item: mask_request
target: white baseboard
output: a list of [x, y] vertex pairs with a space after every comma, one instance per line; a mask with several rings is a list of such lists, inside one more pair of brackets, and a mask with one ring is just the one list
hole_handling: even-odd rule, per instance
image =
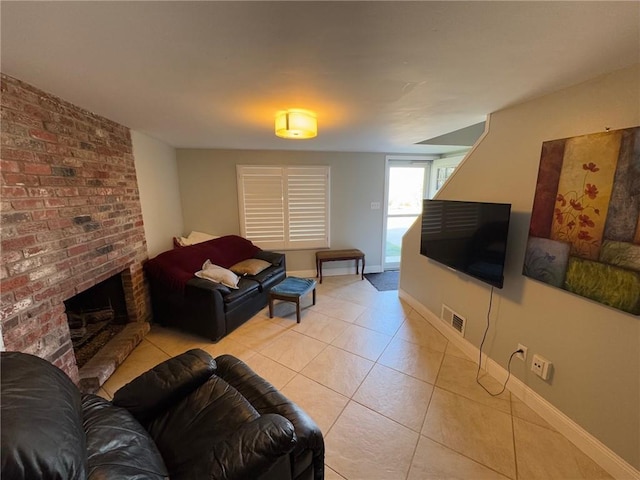
[[[327, 266], [323, 266], [323, 277], [346, 275], [355, 275], [356, 271], [355, 267], [347, 267], [327, 268]], [[294, 276], [306, 278], [315, 278], [317, 272], [315, 270], [305, 270], [287, 271], [287, 276]], [[369, 266], [367, 263], [365, 273], [379, 273], [384, 271], [381, 265]]]
[[[566, 415], [520, 380], [512, 375], [509, 379], [507, 386], [510, 392], [516, 396], [605, 470], [616, 479], [640, 480], [640, 472]], [[477, 364], [479, 357], [479, 349], [464, 338], [454, 329], [421, 304], [413, 297], [404, 290], [399, 289], [399, 297], [405, 301], [466, 355]], [[502, 383], [507, 379], [508, 374], [507, 370], [483, 353], [482, 359], [485, 369], [492, 377]]]

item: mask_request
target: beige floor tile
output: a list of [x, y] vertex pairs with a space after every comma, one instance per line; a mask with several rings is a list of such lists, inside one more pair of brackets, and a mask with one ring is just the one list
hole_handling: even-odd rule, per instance
[[327, 344], [302, 334], [292, 331], [287, 331], [276, 339], [264, 347], [258, 350], [261, 354], [284, 365], [297, 372], [301, 370], [321, 352], [326, 348]]
[[522, 480], [538, 479], [542, 480], [553, 479], [591, 480], [600, 479], [611, 479], [612, 477], [559, 433], [514, 417], [513, 421], [516, 453], [518, 470], [518, 478]]
[[435, 351], [445, 352], [448, 341], [442, 334], [425, 319], [413, 310], [408, 316], [397, 332], [396, 337], [400, 338], [404, 340], [424, 346]]
[[422, 431], [423, 435], [456, 451], [511, 478], [515, 478], [516, 473], [511, 416], [495, 409], [458, 395], [436, 388], [429, 406]]
[[452, 342], [448, 342], [447, 347], [445, 353], [447, 355], [453, 356], [467, 360], [470, 360], [469, 356], [468, 356], [459, 348], [453, 343]]
[[325, 477], [324, 475], [325, 480], [346, 480], [346, 479], [325, 465]]
[[260, 349], [273, 341], [279, 336], [286, 332], [286, 329], [263, 318], [255, 318], [239, 327], [226, 337], [254, 350]]
[[[318, 305], [303, 310], [301, 325], [295, 322], [294, 305], [284, 302], [277, 313], [283, 316], [269, 319], [266, 307], [238, 329], [217, 343], [174, 329], [153, 326], [152, 330], [97, 393], [109, 399], [117, 389], [164, 360], [191, 348], [202, 348], [213, 355], [230, 354], [243, 360], [311, 415], [321, 427], [327, 440], [326, 478], [348, 480], [408, 478], [412, 480], [437, 478], [502, 479], [496, 470], [513, 477], [516, 460], [512, 460], [514, 437], [519, 480], [538, 479], [610, 479], [604, 471], [517, 398], [507, 393], [496, 400], [475, 383], [477, 364], [451, 343], [445, 342], [432, 331], [429, 323], [397, 296], [398, 291], [378, 292], [358, 275], [325, 278], [317, 287]], [[283, 362], [302, 358], [291, 351], [281, 356], [279, 350], [296, 350], [306, 339], [328, 344], [345, 335], [338, 343], [347, 348], [349, 336], [360, 330], [353, 325], [391, 336], [396, 334], [376, 363], [334, 346], [327, 346], [297, 374]], [[481, 380], [492, 391], [498, 391], [502, 386], [486, 375]], [[422, 414], [420, 399], [433, 391], [426, 415]], [[422, 436], [411, 462], [417, 439], [417, 426], [423, 417]], [[512, 469], [497, 466], [514, 464]], [[436, 383], [437, 388], [423, 382]]]
[[276, 389], [281, 389], [294, 378], [296, 372], [275, 361], [260, 354], [256, 353], [245, 363], [259, 375], [271, 383]]
[[381, 292], [376, 301], [375, 304], [369, 306], [369, 308], [373, 308], [377, 310], [385, 312], [392, 315], [401, 315], [404, 317], [408, 317], [414, 310], [408, 303], [400, 298], [397, 291], [387, 291], [385, 292]]
[[141, 374], [151, 369], [160, 363], [170, 358], [169, 355], [151, 343], [143, 339], [141, 343], [137, 346], [125, 360], [107, 380], [102, 387], [109, 395], [113, 396], [117, 390]]
[[366, 308], [364, 312], [355, 320], [355, 324], [392, 336], [395, 335], [398, 330], [403, 323], [405, 318], [404, 314], [393, 310], [387, 311], [370, 308]]
[[[500, 410], [506, 413], [511, 413], [510, 394], [508, 390], [496, 397], [490, 396], [481, 386], [476, 383], [477, 365], [475, 362], [454, 356], [445, 355], [436, 384], [437, 386], [449, 391], [456, 393], [486, 405]], [[502, 390], [502, 385], [483, 371], [480, 371], [480, 381], [491, 393], [496, 393]]]
[[328, 283], [326, 279], [323, 279], [323, 284], [317, 283], [316, 290], [318, 297], [322, 296], [323, 298], [332, 297], [336, 298], [340, 293], [342, 286], [340, 285]]
[[529, 422], [556, 431], [553, 427], [533, 410], [529, 407], [522, 401], [512, 394], [511, 397], [511, 402], [512, 412], [513, 416]]
[[418, 434], [352, 401], [347, 406], [326, 437], [326, 445], [327, 453], [326, 462], [329, 467], [347, 479], [352, 480], [360, 479], [375, 480], [405, 480], [418, 439]]
[[426, 347], [413, 343], [405, 341], [396, 337], [389, 344], [377, 362], [406, 374], [427, 382], [434, 384], [436, 379], [445, 353], [431, 350]]
[[332, 342], [332, 345], [342, 349], [361, 356], [370, 360], [375, 361], [382, 353], [393, 337], [356, 325], [351, 325], [345, 331]]
[[337, 298], [367, 307], [368, 306], [376, 302], [378, 297], [379, 293], [369, 282], [365, 280], [366, 284], [368, 284], [370, 288], [352, 285], [348, 287], [341, 289], [341, 291], [335, 295]]
[[329, 298], [324, 298], [317, 302], [315, 306], [311, 307], [311, 309], [328, 316], [351, 323], [354, 323], [357, 317], [362, 314], [366, 307], [354, 303], [337, 298], [327, 297]]
[[369, 373], [353, 397], [354, 400], [383, 415], [417, 432], [421, 429], [433, 389], [432, 385], [384, 366], [377, 364]]
[[291, 330], [301, 333], [326, 343], [330, 343], [334, 340], [352, 324], [341, 320], [324, 315], [318, 312], [309, 311], [301, 323], [292, 326]]
[[450, 480], [508, 480], [508, 478], [452, 450], [421, 435], [413, 460], [407, 480], [423, 480], [427, 479]]
[[251, 359], [256, 353], [255, 351], [244, 345], [233, 340], [228, 337], [225, 337], [216, 343], [204, 346], [203, 349], [215, 357], [226, 354], [231, 355], [244, 361], [245, 363]]
[[180, 331], [176, 329], [163, 327], [154, 325], [149, 333], [145, 337], [145, 339], [159, 348], [170, 356], [175, 356], [195, 348], [204, 348], [214, 344], [213, 341], [185, 332]]
[[332, 346], [328, 346], [301, 371], [302, 374], [331, 389], [348, 397], [352, 396], [360, 385], [374, 364], [373, 362], [358, 356]]
[[333, 285], [343, 287], [353, 284], [359, 284], [363, 282], [360, 274], [338, 275], [327, 275], [327, 270], [326, 267], [323, 271], [323, 280], [324, 284]]
[[325, 436], [329, 430], [345, 407], [349, 400], [348, 398], [298, 373], [282, 390], [282, 393], [298, 405], [313, 418], [320, 428]]

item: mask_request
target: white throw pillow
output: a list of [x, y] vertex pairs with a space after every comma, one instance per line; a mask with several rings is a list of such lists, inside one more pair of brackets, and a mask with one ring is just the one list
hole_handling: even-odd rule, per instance
[[192, 245], [213, 239], [218, 238], [220, 236], [215, 236], [204, 232], [192, 231], [188, 237], [177, 237], [179, 245], [184, 246]]
[[203, 265], [202, 270], [195, 273], [196, 277], [207, 279], [234, 289], [238, 289], [239, 277], [231, 271], [220, 266], [214, 264], [208, 259]]

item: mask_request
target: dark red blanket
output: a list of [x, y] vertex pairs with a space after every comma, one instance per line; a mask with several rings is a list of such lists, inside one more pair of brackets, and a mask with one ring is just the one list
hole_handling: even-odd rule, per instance
[[245, 238], [234, 235], [228, 235], [197, 244], [173, 249], [162, 253], [145, 263], [144, 268], [148, 276], [163, 283], [170, 288], [184, 289], [187, 281], [194, 277], [195, 272], [199, 271], [206, 260], [210, 260], [214, 264], [227, 268], [243, 260], [254, 257], [261, 249]]

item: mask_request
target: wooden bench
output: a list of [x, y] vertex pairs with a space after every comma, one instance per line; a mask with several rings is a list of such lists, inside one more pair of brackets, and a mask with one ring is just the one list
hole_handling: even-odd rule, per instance
[[325, 250], [316, 252], [316, 277], [319, 277], [319, 283], [322, 283], [322, 263], [329, 261], [334, 261], [355, 260], [356, 270], [357, 275], [359, 272], [359, 261], [362, 260], [362, 268], [361, 279], [364, 280], [365, 256], [363, 252], [357, 249], [345, 249], [343, 250]]

